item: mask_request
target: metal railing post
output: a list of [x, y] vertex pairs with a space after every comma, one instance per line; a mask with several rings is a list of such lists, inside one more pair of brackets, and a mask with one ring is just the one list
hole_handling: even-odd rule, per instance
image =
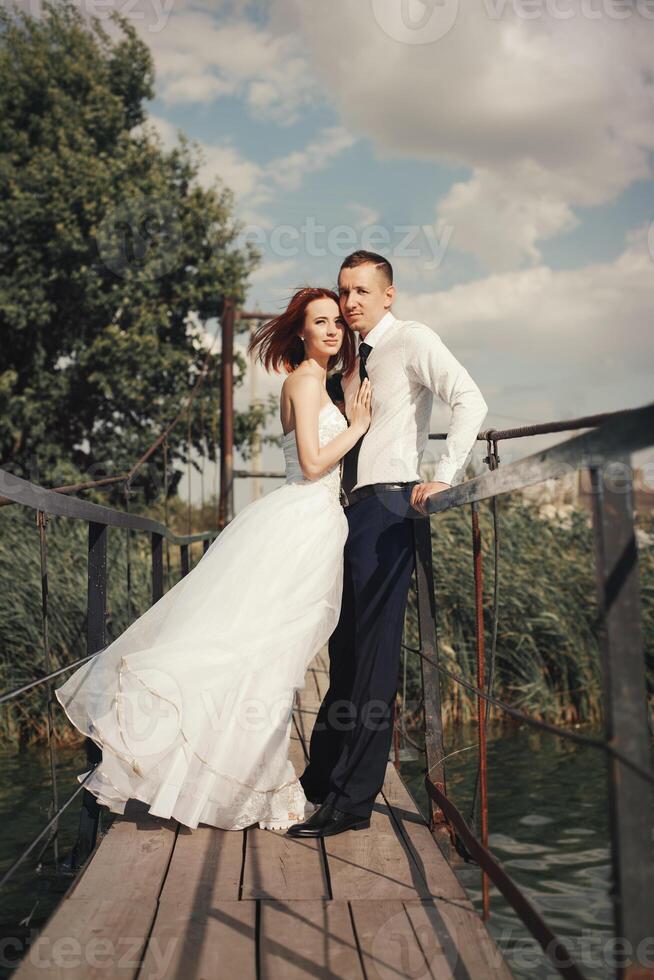
[[[608, 488], [598, 466], [590, 467], [603, 682], [605, 735], [608, 742], [646, 769], [651, 771], [652, 757], [648, 719], [637, 550], [633, 519], [633, 496], [629, 455], [611, 459], [623, 465], [622, 486]], [[608, 760], [610, 822], [615, 934], [634, 958], [652, 935], [651, 913], [654, 896], [654, 850], [652, 836], [654, 808], [654, 788], [613, 755]], [[618, 970], [617, 976], [626, 978], [644, 975], [644, 964], [632, 958], [629, 966]]]
[[[471, 502], [472, 541], [475, 591], [475, 626], [477, 686], [480, 690], [486, 689], [485, 646], [485, 637], [483, 611], [483, 572], [481, 534], [479, 524], [478, 502]], [[479, 775], [481, 802], [481, 841], [484, 847], [488, 848], [488, 814], [487, 769], [486, 718], [487, 705], [483, 698], [477, 696], [478, 743], [479, 757]], [[490, 911], [489, 882], [487, 873], [482, 868], [482, 904], [484, 921], [488, 920]]]
[[[87, 601], [87, 654], [92, 654], [106, 646], [107, 576], [107, 525], [89, 522], [88, 531], [88, 578]], [[82, 802], [77, 840], [71, 855], [71, 865], [75, 867], [83, 864], [95, 846], [102, 811], [96, 797], [85, 788], [82, 793]], [[85, 748], [88, 766], [92, 766], [101, 761], [103, 752], [91, 738], [85, 738]]]
[[[435, 663], [438, 659], [438, 651], [435, 618], [435, 601], [430, 522], [429, 518], [413, 520], [418, 627], [420, 650]], [[423, 691], [425, 747], [428, 775], [445, 795], [446, 791], [441, 703], [439, 668], [421, 658], [421, 671]], [[437, 827], [446, 823], [446, 818], [442, 810], [430, 798], [430, 830], [435, 831]]]
[[185, 576], [189, 573], [190, 569], [189, 552], [189, 544], [182, 544], [180, 547], [181, 571], [181, 577]]
[[163, 576], [164, 572], [163, 557], [163, 537], [160, 533], [152, 532], [151, 537], [151, 556], [152, 578], [152, 604], [154, 604], [162, 597], [164, 592], [163, 585]]

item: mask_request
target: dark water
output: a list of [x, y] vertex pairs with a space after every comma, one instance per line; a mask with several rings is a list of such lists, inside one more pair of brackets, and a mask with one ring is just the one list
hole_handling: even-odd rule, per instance
[[[18, 753], [13, 750], [0, 750], [0, 874], [4, 873], [22, 851], [51, 819], [51, 785], [49, 756], [46, 748], [34, 748]], [[0, 978], [10, 976], [17, 959], [21, 958], [71, 883], [73, 878], [53, 874], [53, 847], [49, 847], [39, 863], [37, 858], [45, 842], [45, 837], [0, 892]], [[80, 748], [59, 749], [57, 768], [60, 806], [78, 786], [75, 775], [86, 770], [84, 750]], [[61, 817], [58, 837], [60, 861], [68, 855], [76, 839], [79, 820], [80, 800], [78, 796]]]
[[[560, 939], [587, 978], [614, 978], [620, 951], [614, 945], [613, 907], [609, 893], [610, 867], [606, 753], [524, 727], [504, 734], [488, 735], [489, 848]], [[489, 929], [517, 978], [555, 978], [560, 976], [504, 898], [491, 882]], [[475, 730], [457, 732], [456, 742], [446, 743], [446, 754], [464, 748], [446, 761], [447, 791], [469, 824], [477, 763]], [[422, 758], [402, 764], [403, 775], [422, 812], [427, 814], [427, 797], [424, 788], [424, 763]], [[455, 872], [477, 910], [482, 913], [481, 875], [477, 865], [465, 864]], [[602, 738], [602, 732], [586, 730], [587, 734]], [[650, 943], [651, 963], [654, 967], [654, 943]]]
[[[603, 753], [524, 728], [489, 736], [488, 755], [489, 789], [489, 846], [564, 943], [589, 979], [614, 977], [613, 914], [609, 891], [609, 845], [606, 761]], [[18, 852], [47, 821], [50, 796], [49, 762], [46, 749], [34, 749], [19, 753], [0, 752], [3, 779], [0, 784], [0, 871], [7, 868]], [[52, 876], [52, 848], [46, 853], [41, 873], [35, 873], [35, 860], [30, 857], [9, 886], [0, 892], [0, 977], [9, 976], [18, 950], [24, 951], [59, 902], [71, 880]], [[554, 978], [559, 976], [498, 890], [490, 884], [491, 914], [488, 926], [517, 978]], [[456, 753], [447, 760], [448, 793], [468, 820], [476, 769], [476, 731], [461, 730], [446, 745], [447, 753]], [[58, 751], [60, 792], [62, 802], [76, 786], [75, 775], [86, 769], [82, 747]], [[419, 806], [427, 813], [423, 757], [403, 764], [402, 772]], [[68, 854], [76, 838], [80, 804], [76, 800], [62, 818], [59, 837], [61, 857]], [[456, 874], [481, 915], [481, 878], [477, 866], [465, 865]]]

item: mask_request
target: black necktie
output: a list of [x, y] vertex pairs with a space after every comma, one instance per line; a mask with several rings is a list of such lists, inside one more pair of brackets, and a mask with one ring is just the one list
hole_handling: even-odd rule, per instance
[[[347, 496], [357, 483], [357, 468], [359, 451], [364, 437], [361, 438], [344, 457], [341, 481], [342, 488]], [[372, 346], [362, 342], [359, 346], [358, 350], [359, 362], [359, 376], [361, 381], [368, 377], [368, 373], [366, 367], [366, 360], [372, 350]]]
[[366, 366], [366, 360], [372, 349], [372, 347], [364, 342], [359, 345], [358, 351], [359, 359], [359, 372], [360, 380], [362, 381], [368, 377]]

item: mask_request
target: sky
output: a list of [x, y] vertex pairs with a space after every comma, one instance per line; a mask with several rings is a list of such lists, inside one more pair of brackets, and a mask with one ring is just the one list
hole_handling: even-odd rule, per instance
[[[639, 406], [652, 400], [654, 276], [654, 0], [414, 0], [78, 0], [78, 7], [105, 20], [112, 6], [130, 20], [153, 52], [157, 95], [149, 104], [150, 122], [168, 148], [175, 145], [180, 129], [201, 146], [204, 160], [199, 178], [206, 187], [219, 178], [234, 191], [243, 234], [261, 249], [263, 261], [251, 278], [247, 306], [279, 312], [297, 286], [311, 284], [334, 286], [343, 256], [360, 246], [384, 253], [393, 264], [398, 292], [393, 313], [429, 324], [469, 371], [490, 405], [484, 428], [501, 428]], [[237, 403], [280, 391], [283, 378], [258, 371], [237, 394]], [[568, 437], [559, 435], [506, 442], [501, 459], [506, 463]], [[449, 408], [436, 400], [432, 422], [434, 432], [447, 428]], [[281, 449], [265, 450], [261, 466], [282, 469]], [[651, 479], [648, 453], [635, 457]], [[239, 484], [236, 504], [247, 502], [250, 492]], [[40, 0], [23, 0], [33, 11]]]

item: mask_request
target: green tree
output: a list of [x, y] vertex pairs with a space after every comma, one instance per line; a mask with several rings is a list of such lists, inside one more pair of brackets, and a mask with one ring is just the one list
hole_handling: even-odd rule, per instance
[[[200, 150], [181, 134], [176, 148], [166, 153], [147, 117], [144, 101], [153, 97], [154, 70], [150, 51], [123, 16], [113, 13], [117, 36], [110, 37], [96, 17], [88, 24], [70, 0], [45, 3], [41, 20], [17, 11], [0, 13], [0, 461], [11, 470], [50, 485], [127, 470], [179, 409], [208, 353], [201, 341], [206, 321], [220, 313], [226, 295], [242, 302], [247, 277], [259, 258], [252, 249], [238, 246], [239, 226], [233, 215], [233, 194], [219, 181], [206, 190], [196, 180], [201, 162]], [[195, 405], [191, 441], [197, 450], [216, 454], [215, 440], [203, 443], [199, 417], [209, 420], [219, 411], [220, 357], [215, 351], [208, 356], [205, 380]], [[271, 407], [255, 407], [235, 418], [235, 439], [246, 452], [256, 425], [266, 417]], [[170, 460], [186, 460], [186, 424], [170, 436]], [[147, 500], [155, 494], [152, 470], [145, 480]], [[244, 362], [235, 373], [245, 374]]]

